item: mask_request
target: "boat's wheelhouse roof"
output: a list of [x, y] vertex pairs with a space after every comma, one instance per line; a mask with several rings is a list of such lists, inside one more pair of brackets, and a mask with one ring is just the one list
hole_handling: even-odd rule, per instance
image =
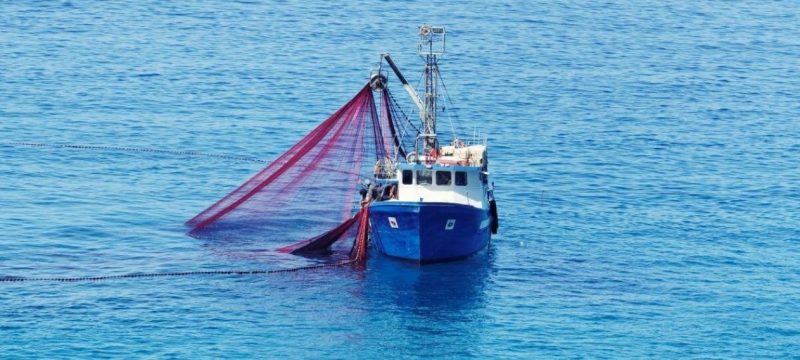
[[434, 164], [416, 163], [401, 163], [397, 165], [397, 170], [422, 170], [426, 169], [431, 170], [438, 170], [467, 171], [469, 172], [474, 171], [480, 171], [482, 168], [475, 166], [455, 165], [432, 163]]

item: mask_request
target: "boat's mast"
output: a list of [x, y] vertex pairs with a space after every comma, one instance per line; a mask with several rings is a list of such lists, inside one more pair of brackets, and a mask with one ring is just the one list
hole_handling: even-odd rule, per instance
[[443, 55], [445, 48], [445, 31], [443, 27], [435, 27], [427, 25], [422, 25], [419, 31], [420, 38], [418, 46], [418, 54], [425, 58], [426, 64], [424, 74], [425, 87], [424, 116], [422, 116], [424, 134], [423, 134], [426, 152], [437, 148], [436, 127], [436, 106], [438, 95], [437, 89], [438, 81], [438, 56]]

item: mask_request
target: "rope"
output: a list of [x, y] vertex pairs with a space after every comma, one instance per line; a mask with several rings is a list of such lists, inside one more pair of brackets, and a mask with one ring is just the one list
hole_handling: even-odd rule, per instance
[[244, 161], [258, 163], [268, 163], [268, 161], [250, 157], [229, 155], [221, 154], [205, 153], [194, 151], [188, 151], [170, 150], [150, 148], [125, 147], [111, 146], [82, 145], [70, 144], [54, 144], [40, 143], [18, 142], [2, 142], [0, 145], [16, 147], [38, 147], [61, 148], [95, 150], [117, 151], [124, 152], [139, 152], [158, 153], [180, 155], [210, 157], [231, 160]]
[[0, 277], [0, 283], [37, 282], [84, 282], [129, 279], [175, 277], [198, 276], [202, 275], [207, 276], [222, 276], [226, 275], [247, 276], [274, 274], [333, 267], [338, 267], [355, 263], [357, 259], [352, 259], [329, 264], [322, 264], [283, 269], [265, 270], [220, 270], [198, 271], [174, 272], [152, 273], [133, 273], [117, 275], [92, 276], [70, 277], [22, 277], [10, 276]]
[[406, 123], [410, 125], [415, 131], [419, 135], [420, 131], [409, 119], [391, 92], [389, 92], [389, 95], [391, 99], [394, 104], [394, 108], [398, 110], [399, 110], [402, 115], [403, 119], [405, 119]]
[[398, 133], [402, 146], [406, 149], [412, 149], [414, 144], [414, 139], [408, 135], [412, 132], [407, 128], [411, 127], [414, 131], [413, 138], [420, 134], [420, 130], [409, 119], [391, 92], [387, 88], [387, 92], [391, 101], [389, 107], [393, 114], [393, 119], [401, 119], [405, 121], [397, 121], [398, 129]]

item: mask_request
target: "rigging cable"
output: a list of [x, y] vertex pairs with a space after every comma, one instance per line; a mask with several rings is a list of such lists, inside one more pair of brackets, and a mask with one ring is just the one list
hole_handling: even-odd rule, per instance
[[413, 137], [416, 138], [416, 136], [420, 134], [420, 130], [410, 121], [408, 117], [391, 92], [388, 92], [389, 96], [391, 100], [391, 107], [394, 112], [394, 119], [401, 118], [406, 121], [398, 121], [400, 137], [407, 142], [411, 142], [408, 144], [403, 144], [404, 148], [409, 149], [413, 148], [414, 139], [409, 139], [410, 132], [409, 127], [413, 129], [414, 133]]
[[456, 111], [455, 112], [455, 107], [450, 96], [443, 78], [439, 72], [437, 67], [436, 69], [437, 77], [440, 81], [442, 85], [446, 99], [449, 104], [450, 108], [454, 109], [452, 111], [453, 115], [451, 118], [450, 112], [446, 112], [448, 121], [450, 123], [451, 129], [453, 136], [453, 142], [458, 138], [455, 126], [453, 120], [454, 117], [458, 121], [458, 115]]

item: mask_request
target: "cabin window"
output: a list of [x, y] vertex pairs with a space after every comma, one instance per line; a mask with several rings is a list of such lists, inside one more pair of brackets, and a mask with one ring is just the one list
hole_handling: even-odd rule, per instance
[[455, 185], [458, 186], [466, 186], [467, 184], [467, 173], [463, 171], [456, 171], [455, 174]]
[[428, 185], [432, 184], [432, 175], [433, 175], [431, 170], [418, 170], [417, 173], [417, 184], [420, 185]]
[[411, 170], [403, 170], [402, 173], [402, 183], [406, 185], [413, 184], [413, 171]]
[[452, 179], [452, 173], [449, 171], [436, 171], [436, 185], [443, 185], [447, 186], [451, 185]]

